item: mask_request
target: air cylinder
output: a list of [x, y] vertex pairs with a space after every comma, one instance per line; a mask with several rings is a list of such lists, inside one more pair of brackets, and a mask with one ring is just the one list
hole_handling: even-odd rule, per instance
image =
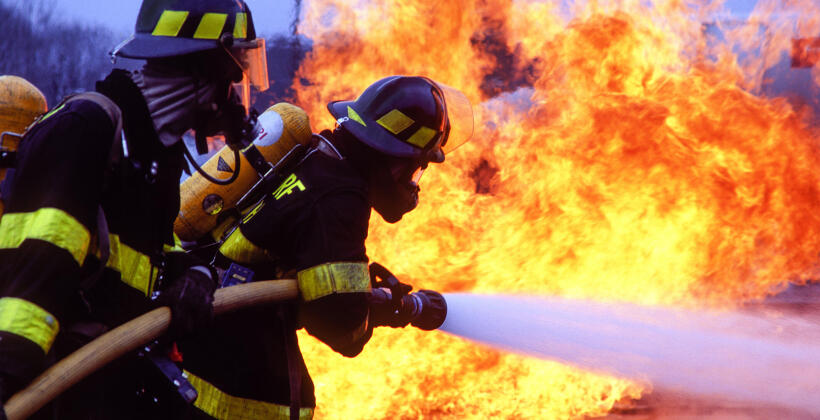
[[[40, 115], [47, 111], [47, 103], [44, 95], [37, 87], [21, 77], [3, 74], [0, 78], [0, 182], [6, 177], [7, 166], [13, 164], [13, 157], [18, 148], [19, 142], [27, 127]], [[4, 209], [2, 197], [0, 197], [0, 217]]]
[[[182, 241], [196, 241], [214, 229], [221, 220], [220, 215], [226, 210], [234, 208], [239, 199], [260, 179], [260, 175], [249, 162], [246, 156], [250, 147], [240, 153], [240, 173], [235, 181], [227, 185], [219, 185], [211, 183], [197, 172], [183, 182], [181, 186], [181, 203], [179, 215], [175, 221], [174, 231]], [[256, 126], [254, 127], [252, 144], [267, 161], [275, 165], [290, 151], [299, 144], [306, 145], [310, 142], [312, 133], [308, 116], [300, 107], [287, 103], [277, 103], [269, 108], [258, 117]], [[234, 153], [229, 147], [225, 146], [201, 167], [204, 171], [219, 179], [228, 179], [235, 171]]]

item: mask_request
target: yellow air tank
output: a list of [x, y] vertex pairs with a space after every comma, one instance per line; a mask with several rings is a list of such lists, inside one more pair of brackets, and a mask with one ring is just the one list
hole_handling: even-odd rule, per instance
[[[235, 181], [227, 185], [219, 185], [213, 184], [196, 172], [182, 183], [180, 213], [175, 221], [174, 230], [178, 237], [184, 241], [195, 241], [213, 230], [221, 220], [219, 216], [223, 211], [234, 207], [238, 201], [261, 177], [240, 152], [240, 173]], [[267, 161], [276, 164], [298, 144], [306, 145], [310, 142], [312, 134], [308, 116], [300, 107], [286, 103], [277, 103], [269, 108], [259, 116], [254, 132], [253, 144]], [[226, 179], [233, 174], [234, 164], [234, 152], [225, 146], [201, 167], [204, 171], [219, 179]]]
[[[18, 148], [19, 142], [26, 128], [40, 115], [47, 111], [47, 102], [42, 92], [32, 84], [21, 77], [3, 74], [0, 78], [0, 161], [8, 160], [8, 154], [15, 152]], [[7, 169], [0, 165], [0, 182], [5, 178]], [[4, 208], [2, 197], [0, 197], [0, 217]]]

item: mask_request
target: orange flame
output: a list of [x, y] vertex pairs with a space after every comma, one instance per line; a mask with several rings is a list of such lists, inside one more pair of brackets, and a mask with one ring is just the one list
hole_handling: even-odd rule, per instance
[[[315, 42], [296, 79], [297, 103], [308, 111], [317, 130], [334, 124], [324, 105], [331, 100], [353, 99], [373, 81], [391, 74], [424, 75], [460, 89], [474, 102], [477, 129], [472, 140], [423, 177], [420, 207], [396, 225], [386, 225], [374, 212], [368, 244], [371, 256], [417, 287], [449, 292], [534, 293], [668, 305], [728, 305], [778, 292], [787, 281], [804, 282], [817, 274], [817, 253], [820, 248], [820, 159], [818, 130], [808, 125], [807, 110], [794, 109], [785, 99], [767, 99], [753, 95], [764, 81], [762, 66], [792, 48], [792, 39], [820, 35], [820, 7], [812, 1], [761, 1], [745, 26], [719, 24], [727, 39], [712, 46], [702, 24], [723, 11], [719, 3], [693, 8], [681, 0], [589, 2], [570, 7], [571, 22], [560, 2], [461, 0], [432, 2], [407, 0], [371, 4], [363, 1], [317, 0], [305, 5], [300, 31]], [[378, 329], [360, 357], [345, 360], [305, 334], [301, 336], [303, 352], [316, 383], [319, 418], [574, 418], [606, 414], [618, 400], [640, 397], [644, 385], [484, 349], [437, 332], [407, 330]], [[736, 48], [758, 49], [759, 53], [740, 59]], [[798, 11], [779, 20], [773, 11]], [[820, 82], [816, 66], [812, 77]]]

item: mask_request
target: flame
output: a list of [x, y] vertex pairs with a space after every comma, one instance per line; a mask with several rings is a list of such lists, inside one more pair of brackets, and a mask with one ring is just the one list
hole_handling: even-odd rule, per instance
[[[759, 96], [765, 65], [792, 48], [792, 39], [820, 35], [820, 7], [811, 0], [762, 1], [743, 26], [714, 22], [725, 38], [715, 43], [703, 26], [724, 11], [720, 2], [693, 7], [685, 1], [590, 1], [568, 6], [559, 1], [456, 0], [432, 2], [413, 0], [381, 2], [317, 0], [304, 4], [299, 31], [313, 40], [313, 48], [297, 73], [295, 102], [309, 111], [315, 130], [333, 127], [326, 102], [354, 98], [372, 82], [391, 74], [424, 75], [462, 90], [474, 103], [477, 129], [472, 140], [423, 177], [420, 207], [395, 225], [387, 225], [374, 212], [368, 243], [370, 258], [383, 263], [407, 283], [444, 292], [556, 294], [573, 297], [669, 305], [725, 307], [778, 292], [788, 282], [806, 282], [816, 275], [820, 238], [818, 129], [808, 124], [810, 109], [795, 107], [785, 99]], [[378, 329], [360, 357], [346, 360], [305, 334], [300, 337], [306, 361], [316, 383], [319, 418], [575, 418], [607, 414], [616, 402], [637, 398], [652, 386], [488, 350], [438, 332], [407, 330]], [[817, 65], [811, 75], [820, 82]], [[743, 56], [742, 49], [760, 52]]]

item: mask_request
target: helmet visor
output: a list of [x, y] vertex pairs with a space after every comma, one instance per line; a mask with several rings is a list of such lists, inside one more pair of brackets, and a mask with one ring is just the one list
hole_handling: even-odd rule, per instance
[[248, 41], [239, 41], [234, 43], [230, 50], [230, 54], [241, 68], [244, 74], [244, 78], [259, 91], [266, 91], [269, 87], [269, 82], [267, 69], [266, 50], [265, 40], [262, 38], [258, 38]]
[[239, 101], [244, 107], [247, 115], [249, 115], [251, 102], [250, 84], [249, 80], [247, 76], [243, 76], [242, 80], [240, 82], [232, 84], [233, 91], [237, 96]]
[[456, 89], [438, 82], [434, 82], [438, 88], [444, 100], [448, 126], [444, 129], [450, 132], [441, 145], [442, 149], [445, 154], [449, 153], [453, 150], [465, 143], [471, 138], [474, 128], [474, 121], [472, 107], [470, 101], [463, 93]]

